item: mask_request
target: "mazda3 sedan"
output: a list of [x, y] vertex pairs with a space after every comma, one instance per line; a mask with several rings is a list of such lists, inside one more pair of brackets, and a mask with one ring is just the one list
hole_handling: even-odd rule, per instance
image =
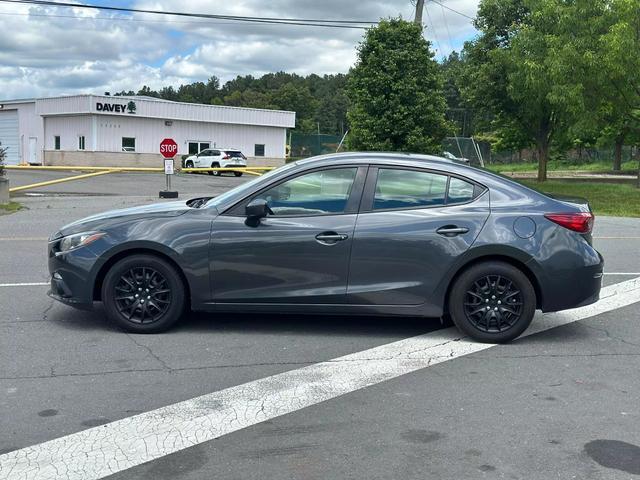
[[377, 153], [350, 153], [316, 157], [283, 166], [214, 198], [201, 198], [111, 211], [74, 222], [52, 235], [49, 241], [50, 296], [73, 307], [88, 308], [102, 300], [107, 316], [125, 330], [140, 333], [160, 332], [177, 323], [187, 309], [216, 312], [282, 312], [286, 313], [450, 317], [463, 333], [481, 342], [506, 342], [519, 336], [532, 321], [535, 310], [558, 311], [598, 301], [604, 260], [592, 245], [593, 215], [586, 200], [551, 197], [489, 172], [433, 156]]

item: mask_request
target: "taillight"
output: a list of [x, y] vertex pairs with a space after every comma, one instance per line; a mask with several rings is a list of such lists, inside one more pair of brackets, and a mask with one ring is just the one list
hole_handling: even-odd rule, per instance
[[589, 212], [579, 212], [575, 213], [561, 213], [545, 214], [544, 217], [559, 225], [573, 231], [583, 234], [587, 234], [591, 232], [594, 224], [594, 215]]

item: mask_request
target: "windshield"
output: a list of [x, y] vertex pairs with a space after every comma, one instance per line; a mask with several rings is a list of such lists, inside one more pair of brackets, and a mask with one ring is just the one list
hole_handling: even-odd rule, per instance
[[262, 175], [240, 185], [218, 196], [213, 198], [206, 203], [205, 207], [208, 207], [212, 206], [217, 208], [227, 203], [227, 202], [235, 197], [240, 198], [244, 196], [251, 191], [254, 185], [261, 183], [277, 173], [285, 171], [297, 165], [294, 161], [293, 163], [286, 164], [269, 171]]

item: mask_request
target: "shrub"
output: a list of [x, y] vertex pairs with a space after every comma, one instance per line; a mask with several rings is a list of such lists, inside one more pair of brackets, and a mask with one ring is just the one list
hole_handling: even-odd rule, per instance
[[4, 166], [4, 162], [6, 155], [6, 148], [2, 148], [2, 145], [0, 141], [0, 177], [4, 176], [5, 172]]

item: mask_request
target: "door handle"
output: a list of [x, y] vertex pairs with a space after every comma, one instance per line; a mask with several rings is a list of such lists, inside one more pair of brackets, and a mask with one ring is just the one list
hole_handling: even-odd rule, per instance
[[453, 237], [462, 234], [468, 233], [469, 229], [465, 227], [460, 227], [453, 225], [447, 225], [437, 229], [435, 233], [448, 237]]
[[340, 234], [335, 232], [324, 232], [319, 234], [315, 237], [318, 242], [327, 245], [332, 245], [340, 241], [344, 241], [344, 240], [348, 239], [348, 235], [344, 234]]

